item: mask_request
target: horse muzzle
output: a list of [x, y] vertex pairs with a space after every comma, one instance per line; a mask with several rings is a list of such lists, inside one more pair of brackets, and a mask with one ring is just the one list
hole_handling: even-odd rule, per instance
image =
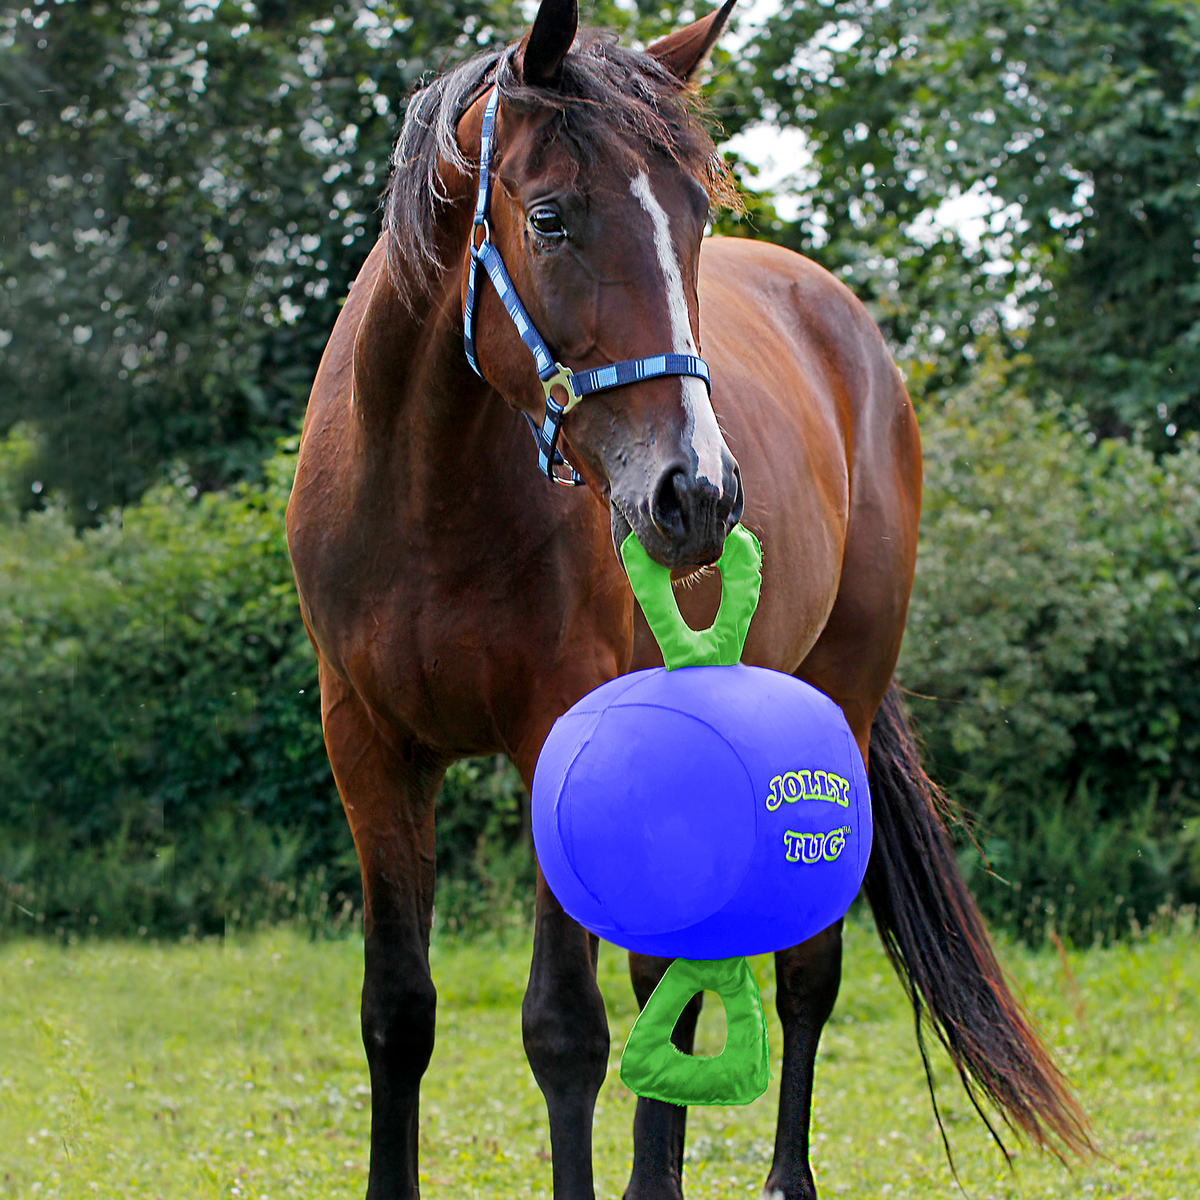
[[723, 550], [726, 536], [742, 517], [744, 498], [739, 466], [727, 450], [722, 457], [720, 483], [701, 476], [682, 462], [672, 464], [663, 469], [651, 488], [638, 497], [625, 496], [615, 487], [610, 495], [611, 526], [614, 545], [619, 548], [631, 529], [653, 561], [673, 569], [706, 566], [717, 561]]

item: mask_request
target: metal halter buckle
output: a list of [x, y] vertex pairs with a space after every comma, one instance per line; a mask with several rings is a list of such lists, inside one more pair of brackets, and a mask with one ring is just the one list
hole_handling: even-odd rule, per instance
[[[547, 403], [556, 406], [564, 416], [583, 399], [574, 389], [572, 372], [560, 363], [555, 361], [556, 372], [550, 378], [542, 380], [545, 398]], [[566, 404], [561, 404], [551, 395], [554, 387], [561, 387], [566, 393], [568, 398]]]

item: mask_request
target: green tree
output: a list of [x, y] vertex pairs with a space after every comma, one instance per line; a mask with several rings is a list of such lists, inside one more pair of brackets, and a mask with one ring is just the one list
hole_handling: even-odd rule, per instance
[[6, 196], [0, 245], [0, 359], [0, 430], [23, 418], [36, 424], [43, 452], [31, 471], [44, 488], [62, 489], [78, 518], [137, 497], [175, 457], [185, 459], [202, 488], [244, 475], [301, 414], [317, 361], [350, 282], [378, 233], [375, 202], [387, 179], [390, 143], [407, 95], [420, 76], [511, 33], [519, 19], [510, 4], [457, 0], [409, 11], [385, 0], [334, 5], [178, 0], [116, 0], [110, 3], [38, 3], [6, 9], [0, 21], [0, 89], [4, 94], [0, 183]]
[[[912, 377], [936, 387], [963, 380], [983, 338], [1021, 344], [1030, 356], [1029, 376], [1085, 406], [1099, 433], [1126, 432], [1139, 421], [1154, 425], [1160, 449], [1200, 421], [1200, 7], [1190, 0], [823, 0], [783, 5], [752, 46], [753, 64], [740, 74], [745, 116], [799, 125], [809, 133], [814, 154], [798, 220], [778, 236], [824, 261], [873, 304], [889, 334], [919, 366]], [[973, 192], [994, 202], [987, 235], [978, 247], [928, 221], [944, 200]]]

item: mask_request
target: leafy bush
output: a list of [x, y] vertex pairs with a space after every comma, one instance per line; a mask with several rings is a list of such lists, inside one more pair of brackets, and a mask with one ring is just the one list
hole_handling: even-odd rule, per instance
[[[358, 866], [321, 740], [315, 660], [301, 624], [283, 533], [283, 516], [295, 459], [285, 452], [269, 463], [265, 486], [192, 497], [186, 479], [150, 491], [143, 502], [77, 536], [61, 503], [18, 518], [9, 484], [0, 516], [0, 882], [8, 924], [121, 931], [206, 931], [295, 915], [316, 923], [359, 902]], [[466, 762], [452, 768], [440, 802], [438, 845], [444, 879], [438, 908], [455, 927], [470, 927], [530, 890], [531, 870], [520, 786], [511, 767]], [[18, 477], [32, 447], [20, 430], [0, 448], [0, 482]]]
[[95, 916], [103, 927], [213, 925], [248, 894], [249, 880], [283, 886], [297, 867], [328, 863], [338, 888], [345, 883], [344, 844], [333, 821], [336, 805], [320, 740], [314, 661], [299, 622], [280, 520], [289, 480], [282, 460], [264, 488], [190, 499], [185, 481], [157, 489], [139, 506], [115, 513], [83, 537], [77, 536], [58, 502], [19, 520], [9, 509], [0, 536], [0, 824], [9, 847], [5, 883], [34, 897], [44, 920], [59, 924]]
[[1135, 442], [1091, 442], [1052, 401], [1035, 403], [1006, 384], [1003, 368], [993, 362], [956, 397], [922, 413], [926, 485], [921, 550], [900, 672], [935, 771], [973, 815], [990, 874], [968, 854], [973, 886], [991, 917], [1036, 940], [1049, 922], [1079, 938], [1106, 935], [1168, 900], [1200, 899], [1200, 855], [1196, 832], [1200, 790], [1200, 439], [1192, 436], [1175, 455], [1159, 459]]

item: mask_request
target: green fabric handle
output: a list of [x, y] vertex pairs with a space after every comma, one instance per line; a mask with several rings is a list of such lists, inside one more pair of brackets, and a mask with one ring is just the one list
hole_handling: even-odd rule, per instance
[[736, 665], [739, 661], [761, 589], [761, 547], [755, 535], [739, 523], [727, 536], [723, 552], [716, 565], [721, 573], [722, 591], [719, 608], [712, 626], [704, 631], [693, 631], [682, 618], [675, 600], [669, 570], [653, 562], [632, 531], [621, 545], [622, 560], [635, 595], [660, 648], [668, 670], [689, 666]]
[[[765, 1092], [770, 1077], [767, 1027], [759, 991], [747, 960], [743, 957], [711, 961], [673, 960], [635, 1022], [620, 1060], [620, 1077], [637, 1095], [679, 1105], [738, 1105], [752, 1102]], [[670, 1040], [677, 1018], [694, 994], [707, 989], [718, 992], [725, 1004], [727, 1030], [725, 1047], [719, 1055], [708, 1057], [685, 1055]]]
[[[734, 1105], [750, 1103], [765, 1092], [770, 1076], [766, 1020], [759, 991], [745, 957], [711, 961], [676, 959], [670, 965], [633, 1026], [621, 1058], [620, 1076], [637, 1095], [677, 1105]], [[761, 547], [754, 534], [739, 523], [728, 535], [718, 564], [723, 588], [717, 615], [710, 629], [695, 632], [683, 620], [675, 600], [669, 570], [653, 562], [631, 531], [621, 546], [621, 557], [635, 595], [660, 648], [666, 668], [737, 665], [761, 591]], [[716, 991], [725, 1003], [727, 1030], [725, 1049], [714, 1058], [682, 1054], [670, 1041], [678, 1017], [693, 995], [706, 989]]]

